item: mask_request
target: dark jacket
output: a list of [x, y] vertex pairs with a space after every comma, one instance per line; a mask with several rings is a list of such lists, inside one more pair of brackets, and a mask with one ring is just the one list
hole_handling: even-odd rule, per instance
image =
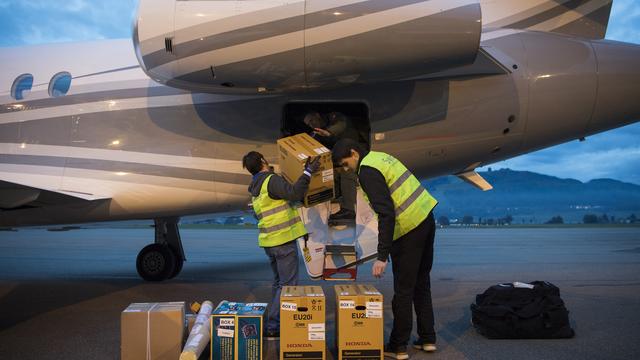
[[339, 112], [334, 112], [327, 114], [328, 125], [324, 128], [333, 135], [326, 137], [318, 135], [312, 136], [326, 147], [332, 148], [338, 140], [348, 138], [360, 143], [366, 143], [358, 130], [355, 126], [351, 118]]
[[289, 201], [303, 201], [305, 195], [308, 189], [310, 178], [303, 173], [293, 186], [280, 176], [271, 172], [264, 171], [254, 175], [251, 183], [248, 189], [252, 196], [258, 196], [264, 181], [269, 174], [273, 174], [268, 184], [267, 190], [270, 197], [275, 200], [283, 199]]

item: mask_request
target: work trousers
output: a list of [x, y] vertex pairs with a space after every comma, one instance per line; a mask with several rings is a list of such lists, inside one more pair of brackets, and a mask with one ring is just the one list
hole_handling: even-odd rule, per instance
[[274, 247], [265, 247], [264, 251], [269, 258], [274, 277], [272, 288], [272, 296], [271, 303], [269, 308], [267, 324], [267, 331], [274, 331], [278, 332], [280, 328], [280, 297], [282, 286], [294, 286], [298, 284], [298, 254], [297, 241], [296, 240]]
[[389, 341], [391, 347], [406, 346], [409, 341], [413, 324], [412, 307], [414, 307], [417, 318], [417, 330], [419, 338], [424, 342], [435, 343], [436, 339], [430, 282], [430, 273], [433, 262], [433, 249], [435, 233], [435, 222], [432, 212], [421, 224], [411, 231], [393, 242], [391, 253], [394, 287], [394, 296], [392, 302], [392, 309], [394, 317], [393, 326]]
[[340, 209], [349, 210], [355, 212], [356, 199], [357, 189], [357, 176], [355, 172], [350, 170], [348, 171], [341, 169], [335, 172], [335, 183], [339, 188], [341, 194], [340, 203]]

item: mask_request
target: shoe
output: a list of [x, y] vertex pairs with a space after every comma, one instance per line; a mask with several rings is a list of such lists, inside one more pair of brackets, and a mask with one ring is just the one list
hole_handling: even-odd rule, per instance
[[396, 347], [397, 348], [390, 347], [392, 346], [388, 344], [384, 346], [384, 355], [385, 357], [389, 357], [394, 359], [403, 360], [409, 359], [409, 356], [406, 349], [406, 346]]
[[329, 218], [330, 221], [343, 220], [355, 220], [355, 215], [356, 215], [354, 211], [345, 209], [342, 209], [336, 213], [330, 215]]
[[413, 342], [413, 346], [415, 349], [422, 350], [428, 352], [435, 352], [437, 349], [436, 345], [432, 343], [423, 342], [422, 340], [417, 340]]
[[280, 336], [280, 335], [279, 331], [273, 330], [267, 330], [265, 334], [266, 341], [267, 340], [279, 340]]

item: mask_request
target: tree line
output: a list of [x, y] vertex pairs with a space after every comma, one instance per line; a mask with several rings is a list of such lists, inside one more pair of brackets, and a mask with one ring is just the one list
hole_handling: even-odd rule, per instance
[[[478, 217], [476, 222], [474, 215], [465, 215], [460, 219], [455, 219], [451, 220], [448, 216], [439, 216], [437, 219], [437, 224], [442, 226], [459, 225], [483, 225], [492, 226], [511, 225], [514, 221], [513, 217], [510, 215], [498, 218], [486, 218]], [[640, 223], [640, 219], [634, 214], [624, 217], [617, 218], [612, 215], [610, 216], [606, 214], [584, 214], [582, 221], [583, 224], [611, 224], [615, 223], [628, 224]], [[565, 222], [562, 216], [556, 215], [544, 222], [544, 224], [564, 224]], [[532, 219], [529, 223], [533, 223]]]

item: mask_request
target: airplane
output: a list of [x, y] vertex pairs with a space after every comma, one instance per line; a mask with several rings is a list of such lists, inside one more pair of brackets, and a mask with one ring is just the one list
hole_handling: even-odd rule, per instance
[[604, 40], [612, 4], [612, 0], [272, 0], [216, 1], [140, 0], [130, 39], [1, 48], [0, 105], [0, 227], [14, 227], [140, 219], [153, 219], [156, 226], [154, 242], [142, 249], [137, 258], [137, 271], [145, 280], [166, 280], [179, 274], [185, 258], [177, 223], [182, 216], [245, 209], [250, 200], [247, 188], [251, 178], [239, 161], [248, 150], [261, 151], [271, 163], [277, 163], [276, 139], [303, 131], [299, 119], [308, 111], [339, 111], [352, 118], [372, 149], [391, 153], [405, 163], [420, 179], [454, 174], [484, 190], [492, 187], [475, 172], [475, 168], [636, 122], [640, 117], [640, 45]]

